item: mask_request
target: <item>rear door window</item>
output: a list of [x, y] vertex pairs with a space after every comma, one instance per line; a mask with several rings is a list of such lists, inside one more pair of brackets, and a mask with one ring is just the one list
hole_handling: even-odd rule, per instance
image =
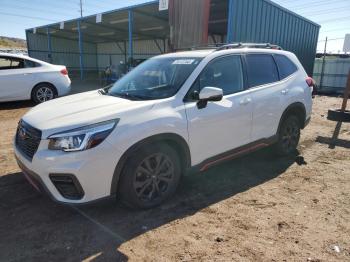
[[268, 54], [246, 54], [247, 73], [249, 86], [252, 87], [273, 83], [279, 81], [279, 77], [276, 64], [272, 56]]
[[286, 78], [294, 73], [298, 70], [297, 67], [290, 59], [283, 55], [274, 55], [275, 60], [278, 67], [279, 73], [279, 75], [281, 80]]
[[24, 60], [19, 58], [12, 58], [11, 67], [13, 69], [19, 69], [24, 68]]

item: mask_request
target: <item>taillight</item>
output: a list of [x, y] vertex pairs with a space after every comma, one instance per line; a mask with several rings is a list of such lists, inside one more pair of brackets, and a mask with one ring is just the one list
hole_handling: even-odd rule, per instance
[[315, 86], [315, 82], [313, 78], [309, 77], [306, 78], [306, 84], [307, 82], [308, 86], [313, 88]]
[[60, 71], [62, 73], [60, 74], [67, 75], [68, 75], [68, 70], [65, 68]]
[[317, 89], [315, 80], [313, 78], [309, 77], [307, 77], [306, 80], [307, 85], [309, 86], [312, 92], [312, 97], [314, 98], [317, 93]]

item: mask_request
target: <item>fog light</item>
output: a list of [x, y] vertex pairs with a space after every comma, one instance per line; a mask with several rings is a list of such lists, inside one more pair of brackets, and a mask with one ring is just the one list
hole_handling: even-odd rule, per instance
[[49, 176], [51, 181], [62, 196], [67, 199], [73, 200], [77, 200], [81, 199], [84, 195], [84, 192], [79, 182], [75, 176], [71, 174], [50, 174]]

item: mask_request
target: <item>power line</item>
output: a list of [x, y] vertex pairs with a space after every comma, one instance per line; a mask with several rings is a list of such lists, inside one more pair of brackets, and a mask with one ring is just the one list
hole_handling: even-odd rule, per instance
[[0, 12], [0, 14], [10, 16], [20, 17], [25, 18], [38, 20], [42, 20], [54, 22], [57, 22], [57, 20], [56, 20], [45, 18], [33, 16], [29, 16], [16, 14], [3, 12]]
[[329, 14], [329, 13], [341, 11], [348, 12], [348, 10], [344, 7], [339, 7], [341, 8], [337, 8], [324, 10], [314, 11], [316, 10], [311, 10], [301, 13], [304, 15], [311, 14], [309, 15], [315, 16], [325, 14]]
[[330, 19], [318, 21], [319, 23], [338, 22], [343, 22], [345, 21], [340, 21], [338, 20], [350, 19], [350, 16], [346, 16], [348, 17], [341, 17]]
[[[71, 4], [70, 3], [65, 1], [55, 2], [52, 1], [48, 3], [46, 2], [45, 1], [45, 5], [50, 6], [56, 8], [64, 8], [65, 12], [67, 9], [68, 8], [70, 10], [69, 8], [70, 6], [71, 8]], [[27, 5], [28, 1], [29, 0], [15, 0], [17, 1], [21, 1], [19, 2], [26, 3]], [[67, 5], [68, 3], [69, 7], [68, 7]], [[66, 7], [64, 6], [65, 4], [66, 6]]]
[[[14, 6], [6, 6], [9, 8], [16, 8], [18, 11], [18, 9], [29, 10], [40, 12], [46, 12], [49, 10], [40, 9], [24, 6], [17, 5], [13, 5]], [[66, 15], [68, 14], [66, 13], [59, 12], [55, 11], [51, 11], [50, 9], [50, 13], [61, 15], [67, 16]], [[12, 4], [12, 2], [10, 3]]]
[[[339, 40], [343, 40], [346, 38], [342, 37], [344, 38], [339, 38], [327, 39], [328, 42], [329, 41]], [[327, 41], [326, 40], [321, 40], [319, 41], [317, 42], [319, 43]]]
[[350, 31], [350, 27], [345, 27], [347, 28], [339, 28], [330, 30], [322, 31], [322, 33], [330, 32], [341, 31], [346, 31], [346, 30]]
[[331, 2], [328, 0], [314, 0], [316, 1], [312, 2], [305, 4], [305, 3], [300, 5], [288, 6], [288, 8], [293, 10], [296, 9], [305, 8], [309, 8], [310, 6], [310, 5], [314, 4], [317, 5], [313, 7], [318, 7], [324, 5], [330, 5], [334, 6], [335, 3], [344, 2], [344, 1], [348, 3], [348, 0], [332, 0], [332, 2]]

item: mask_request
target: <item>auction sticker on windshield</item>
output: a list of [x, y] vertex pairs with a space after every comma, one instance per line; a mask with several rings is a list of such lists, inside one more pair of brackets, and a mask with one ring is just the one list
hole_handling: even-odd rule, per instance
[[193, 63], [195, 60], [196, 59], [178, 59], [180, 60], [176, 60], [171, 64], [176, 64], [180, 65], [181, 64], [185, 65], [189, 65]]

